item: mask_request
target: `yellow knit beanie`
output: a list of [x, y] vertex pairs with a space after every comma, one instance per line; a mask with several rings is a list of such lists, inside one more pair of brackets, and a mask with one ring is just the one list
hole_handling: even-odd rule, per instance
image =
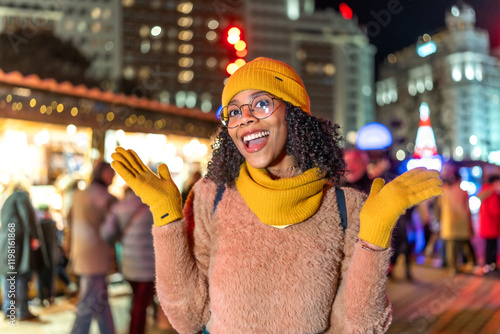
[[226, 106], [236, 94], [244, 90], [251, 89], [256, 89], [268, 92], [285, 101], [289, 102], [293, 105], [299, 107], [306, 113], [311, 114], [310, 109], [310, 101], [303, 82], [293, 68], [283, 62], [263, 57], [259, 57], [247, 63], [236, 71], [227, 81], [223, 90], [222, 97], [222, 106]]

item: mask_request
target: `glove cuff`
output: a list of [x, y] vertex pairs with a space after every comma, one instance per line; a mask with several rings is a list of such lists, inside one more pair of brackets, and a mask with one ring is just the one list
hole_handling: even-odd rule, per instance
[[183, 214], [181, 205], [179, 205], [177, 201], [170, 201], [167, 199], [162, 199], [162, 202], [158, 203], [149, 207], [153, 215], [154, 221], [154, 226], [162, 226], [172, 222], [179, 219], [183, 218]]
[[364, 240], [374, 245], [381, 247], [386, 248], [390, 247], [391, 243], [391, 239], [392, 231], [394, 224], [386, 224], [376, 221], [370, 219], [366, 217], [360, 217], [360, 227], [359, 238]]

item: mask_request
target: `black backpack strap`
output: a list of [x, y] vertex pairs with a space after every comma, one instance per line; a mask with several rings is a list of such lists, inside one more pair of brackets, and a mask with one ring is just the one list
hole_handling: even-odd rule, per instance
[[222, 198], [226, 188], [224, 184], [218, 186], [214, 201], [213, 212], [214, 215], [216, 209], [218, 205], [218, 204]]
[[336, 197], [341, 219], [341, 224], [343, 228], [344, 232], [345, 231], [348, 225], [347, 218], [347, 213], [345, 197], [344, 192], [341, 188], [336, 188]]

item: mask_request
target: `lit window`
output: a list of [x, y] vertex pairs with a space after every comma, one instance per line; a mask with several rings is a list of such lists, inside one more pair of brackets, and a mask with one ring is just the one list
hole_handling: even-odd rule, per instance
[[151, 28], [151, 31], [150, 32], [153, 37], [157, 37], [161, 35], [162, 31], [162, 28], [159, 26], [154, 26], [155, 27]]
[[462, 79], [462, 75], [460, 69], [457, 67], [455, 67], [452, 71], [452, 76], [453, 80], [457, 82], [461, 80]]
[[472, 153], [474, 158], [480, 158], [482, 154], [482, 149], [480, 147], [476, 147], [474, 148]]
[[186, 96], [186, 100], [185, 103], [186, 107], [190, 108], [194, 108], [196, 105], [197, 99], [197, 95], [195, 92], [189, 91]]
[[147, 25], [143, 25], [139, 30], [139, 35], [144, 38], [147, 37], [148, 37], [149, 33], [150, 33], [150, 29]]
[[465, 77], [469, 80], [473, 80], [474, 78], [474, 70], [472, 64], [467, 64], [465, 68]]
[[206, 35], [206, 39], [210, 41], [215, 41], [217, 37], [218, 36], [216, 32], [212, 31], [208, 31]]
[[101, 24], [100, 22], [96, 22], [92, 24], [92, 31], [93, 33], [97, 33], [100, 32], [101, 28]]
[[148, 53], [150, 51], [151, 47], [150, 41], [146, 40], [144, 41], [142, 41], [141, 44], [140, 49], [142, 53]]
[[191, 26], [193, 22], [193, 19], [190, 17], [182, 17], [178, 19], [178, 25], [182, 27], [187, 28]]
[[307, 52], [302, 49], [300, 49], [296, 51], [296, 55], [297, 59], [302, 60], [300, 61], [304, 61], [307, 57]]
[[159, 98], [161, 102], [165, 103], [169, 103], [170, 101], [170, 95], [168, 91], [163, 90], [159, 95]]
[[335, 66], [332, 64], [327, 64], [323, 66], [323, 70], [326, 75], [329, 76], [333, 76], [335, 74], [336, 70]]
[[385, 104], [389, 104], [391, 101], [391, 99], [388, 93], [386, 92], [385, 91], [382, 95], [382, 99], [384, 103]]
[[87, 30], [87, 23], [85, 21], [81, 21], [78, 23], [77, 30], [79, 32], [83, 32]]
[[483, 72], [481, 64], [477, 64], [475, 70], [475, 74], [476, 78], [478, 81], [482, 81], [483, 77]]
[[425, 87], [424, 83], [420, 80], [419, 80], [416, 85], [416, 88], [419, 93], [423, 93], [425, 91]]
[[190, 44], [181, 44], [179, 47], [179, 53], [184, 54], [191, 54], [193, 51], [193, 46]]
[[417, 90], [415, 84], [415, 82], [410, 82], [408, 86], [408, 91], [410, 95], [415, 96], [417, 94]]
[[143, 67], [140, 69], [138, 74], [139, 78], [144, 79], [148, 77], [149, 77], [150, 71], [149, 67], [145, 66], [147, 67]]
[[193, 4], [190, 2], [182, 2], [184, 3], [180, 3], [177, 8], [178, 11], [184, 14], [188, 14], [192, 11], [193, 7]]
[[425, 81], [425, 88], [430, 91], [433, 89], [433, 83], [431, 79], [427, 78]]
[[376, 101], [379, 106], [383, 106], [384, 104], [382, 96], [382, 94], [377, 94]]
[[91, 12], [91, 17], [94, 19], [98, 19], [100, 17], [101, 13], [101, 8], [97, 7], [95, 7]]
[[180, 58], [178, 63], [180, 67], [191, 67], [193, 64], [193, 58], [187, 57], [184, 57]]
[[314, 63], [308, 63], [306, 66], [306, 72], [309, 74], [314, 74], [316, 71], [316, 64]]
[[193, 32], [190, 30], [184, 30], [179, 33], [178, 38], [183, 41], [189, 41], [191, 40], [193, 36]]
[[214, 57], [209, 57], [206, 61], [206, 63], [207, 67], [212, 68], [214, 68], [217, 64], [217, 59]]
[[177, 107], [181, 108], [185, 106], [186, 93], [183, 91], [178, 91], [175, 96], [175, 102]]
[[216, 20], [210, 20], [208, 23], [208, 25], [209, 29], [213, 29], [211, 30], [218, 28], [219, 24], [220, 23]]
[[178, 81], [181, 83], [187, 83], [191, 82], [194, 76], [194, 72], [189, 70], [185, 70], [187, 71], [181, 71], [178, 76]]
[[391, 89], [389, 93], [390, 98], [391, 102], [396, 102], [398, 97], [398, 95], [396, 89]]
[[134, 75], [135, 75], [135, 71], [133, 67], [131, 66], [126, 66], [123, 71], [123, 75], [127, 80], [133, 79]]

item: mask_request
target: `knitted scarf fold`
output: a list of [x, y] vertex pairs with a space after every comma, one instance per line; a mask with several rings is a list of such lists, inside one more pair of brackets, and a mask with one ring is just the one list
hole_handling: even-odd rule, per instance
[[245, 162], [241, 167], [239, 175], [235, 182], [239, 192], [249, 207], [264, 224], [279, 227], [283, 227], [301, 222], [312, 216], [319, 209], [323, 194], [323, 187], [327, 181], [319, 172], [318, 168], [309, 169], [304, 173], [294, 177], [273, 180], [268, 173], [266, 169], [255, 169]]

